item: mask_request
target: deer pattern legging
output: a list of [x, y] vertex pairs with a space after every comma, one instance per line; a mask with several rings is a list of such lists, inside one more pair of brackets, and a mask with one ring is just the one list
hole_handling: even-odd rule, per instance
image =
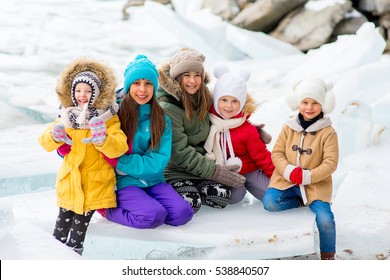
[[231, 196], [231, 192], [230, 188], [222, 184], [215, 181], [206, 179], [205, 180], [201, 180], [178, 179], [169, 182], [173, 187], [193, 208], [196, 213], [200, 209], [201, 205], [206, 205], [215, 208], [225, 208], [229, 204]]

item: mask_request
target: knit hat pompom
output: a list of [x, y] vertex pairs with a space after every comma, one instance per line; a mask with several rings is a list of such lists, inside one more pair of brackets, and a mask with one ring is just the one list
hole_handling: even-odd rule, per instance
[[226, 162], [226, 166], [240, 165], [238, 166], [240, 167], [237, 171], [237, 173], [240, 172], [240, 171], [242, 167], [242, 162], [240, 158], [238, 157], [233, 157], [229, 158]]
[[205, 73], [203, 64], [205, 60], [205, 56], [199, 52], [194, 49], [188, 48], [184, 48], [175, 54], [168, 62], [170, 69], [170, 77], [174, 79], [183, 73], [193, 71], [202, 74], [203, 78], [205, 75]]
[[333, 89], [334, 85], [331, 83], [327, 83], [326, 86], [327, 91], [331, 91]]
[[216, 111], [219, 115], [218, 105], [219, 99], [223, 96], [232, 96], [238, 99], [240, 103], [240, 107], [239, 112], [241, 112], [246, 102], [247, 94], [247, 88], [246, 83], [250, 77], [250, 73], [248, 71], [242, 70], [236, 72], [232, 72], [227, 66], [223, 65], [218, 65], [214, 70], [214, 74], [217, 79], [214, 87], [213, 94], [213, 104]]
[[301, 79], [294, 83], [292, 91], [286, 96], [286, 101], [290, 108], [294, 111], [298, 109], [301, 102], [306, 98], [310, 98], [315, 100], [321, 104], [322, 110], [324, 114], [328, 114], [332, 112], [335, 106], [335, 99], [334, 95], [332, 91], [333, 87], [333, 83], [327, 83], [323, 80], [319, 78], [313, 77], [308, 77]]
[[159, 75], [155, 65], [144, 55], [138, 55], [134, 60], [129, 63], [124, 73], [124, 90], [127, 94], [131, 85], [137, 80], [142, 79], [146, 79], [152, 82], [154, 89], [154, 95], [158, 88], [158, 79]]
[[78, 106], [78, 103], [75, 96], [75, 88], [78, 83], [85, 83], [89, 85], [91, 87], [92, 91], [91, 97], [88, 104], [88, 107], [91, 107], [94, 103], [99, 95], [100, 95], [100, 91], [102, 84], [99, 78], [94, 72], [90, 71], [84, 71], [79, 73], [74, 77], [74, 78], [72, 82], [71, 91], [71, 97], [73, 102], [76, 107]]
[[216, 66], [213, 72], [215, 77], [218, 79], [219, 78], [224, 74], [229, 72], [231, 70], [225, 65], [220, 65]]

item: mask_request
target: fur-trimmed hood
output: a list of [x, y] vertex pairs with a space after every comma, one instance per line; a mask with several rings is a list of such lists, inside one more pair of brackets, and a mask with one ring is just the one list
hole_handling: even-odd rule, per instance
[[246, 102], [243, 108], [242, 112], [249, 116], [255, 112], [258, 107], [258, 105], [256, 101], [252, 96], [251, 94], [247, 94]]
[[114, 72], [111, 68], [96, 60], [88, 58], [79, 58], [67, 65], [61, 74], [56, 88], [56, 92], [62, 107], [66, 108], [69, 107], [74, 107], [71, 95], [72, 87], [72, 83], [75, 76], [81, 72], [88, 71], [94, 72], [99, 78], [102, 83], [99, 96], [97, 96], [96, 100], [92, 106], [96, 109], [105, 109], [109, 107], [115, 100], [115, 91], [117, 84]]
[[[181, 100], [182, 91], [179, 83], [174, 79], [170, 77], [170, 65], [167, 63], [163, 63], [158, 67], [159, 77], [159, 86], [167, 93], [172, 96], [177, 100]], [[205, 74], [204, 82], [206, 85], [210, 82], [209, 76], [206, 72]]]

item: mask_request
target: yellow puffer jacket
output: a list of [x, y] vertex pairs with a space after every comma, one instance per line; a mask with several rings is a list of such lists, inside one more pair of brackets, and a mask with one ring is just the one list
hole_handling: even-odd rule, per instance
[[[102, 208], [107, 208], [116, 207], [116, 200], [115, 189], [116, 181], [114, 169], [104, 158], [103, 154], [109, 158], [116, 158], [122, 155], [128, 150], [127, 137], [120, 128], [120, 123], [118, 115], [112, 110], [112, 106], [115, 102], [115, 89], [117, 85], [113, 69], [102, 63], [96, 60], [88, 58], [79, 58], [66, 66], [60, 76], [56, 89], [57, 96], [63, 108], [74, 107], [75, 105], [71, 95], [73, 78], [79, 73], [86, 71], [92, 71], [98, 76], [101, 82], [100, 94], [97, 95], [91, 106], [100, 112], [111, 112], [110, 116], [106, 118], [105, 123], [107, 128], [106, 135], [106, 140], [102, 146], [98, 146], [92, 143], [88, 144], [81, 143], [83, 138], [88, 138], [92, 135], [90, 129], [74, 129], [65, 125], [67, 134], [69, 135], [73, 142], [70, 153], [65, 156], [57, 175], [56, 190], [58, 206], [75, 212], [81, 215], [87, 211]], [[39, 137], [38, 142], [46, 151], [51, 152], [60, 147], [64, 143], [56, 143], [51, 134], [52, 127], [56, 124], [60, 123], [60, 119], [56, 119]]]
[[[65, 156], [57, 175], [56, 190], [58, 206], [75, 212], [81, 214], [89, 210], [116, 207], [116, 200], [115, 189], [116, 181], [114, 169], [105, 159], [103, 154], [110, 158], [115, 158], [120, 156], [128, 150], [127, 141], [126, 137], [120, 128], [119, 117], [116, 115], [106, 122], [107, 130], [107, 136], [106, 140], [102, 146], [82, 143], [82, 139], [91, 137], [91, 131], [88, 129], [77, 129], [67, 128], [66, 130], [73, 142], [70, 153]], [[53, 122], [38, 139], [39, 144], [48, 152], [54, 151], [64, 143], [56, 143], [51, 135], [52, 126], [60, 121]]]

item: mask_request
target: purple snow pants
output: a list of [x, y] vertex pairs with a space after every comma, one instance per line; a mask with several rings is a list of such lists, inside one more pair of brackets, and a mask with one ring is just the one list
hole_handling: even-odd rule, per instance
[[193, 208], [176, 192], [170, 184], [166, 183], [160, 183], [154, 186], [146, 188], [141, 188], [134, 186], [129, 186], [118, 191], [117, 192], [117, 208], [111, 208], [106, 210], [106, 218], [111, 221], [124, 225], [135, 228], [143, 229], [148, 228], [155, 228], [165, 223], [169, 225], [176, 226], [184, 225], [193, 218], [194, 212]]

